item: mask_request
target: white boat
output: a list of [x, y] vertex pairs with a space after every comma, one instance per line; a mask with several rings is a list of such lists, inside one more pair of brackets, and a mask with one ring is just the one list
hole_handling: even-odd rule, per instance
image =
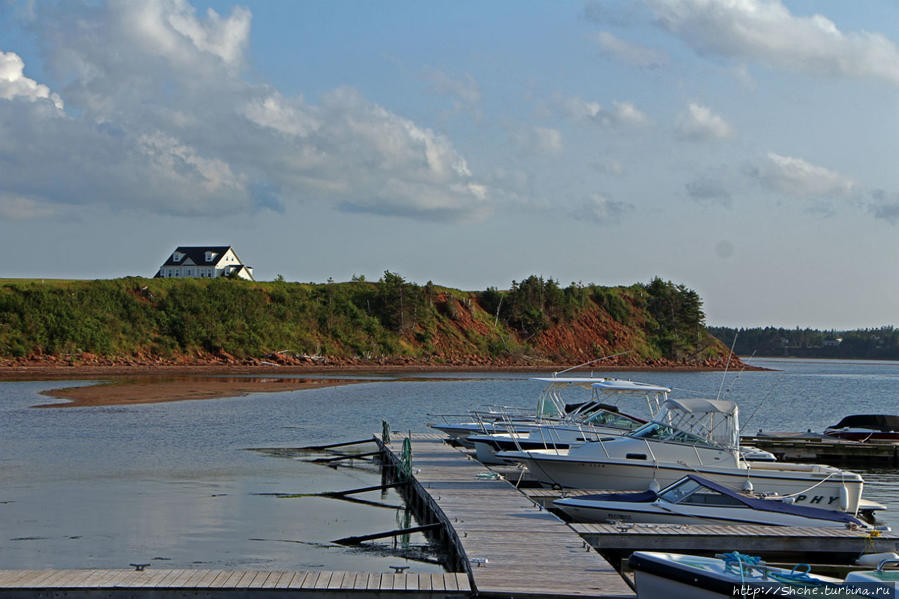
[[[874, 573], [851, 574], [844, 580], [810, 573], [809, 565], [801, 564], [790, 570], [769, 566], [759, 558], [734, 552], [719, 555], [714, 558], [672, 553], [638, 551], [630, 556], [629, 565], [634, 571], [638, 599], [669, 599], [674, 596], [695, 599], [729, 599], [733, 597], [786, 596], [809, 597], [855, 596], [882, 597], [886, 599], [899, 597], [892, 581], [896, 579], [892, 572], [883, 571], [883, 562]], [[864, 574], [874, 574], [869, 579]], [[882, 578], [876, 577], [879, 570]]]
[[495, 455], [501, 451], [548, 448], [563, 449], [588, 441], [595, 441], [602, 437], [616, 437], [629, 433], [646, 424], [646, 420], [621, 412], [617, 404], [624, 398], [645, 398], [651, 416], [656, 416], [670, 388], [627, 380], [605, 379], [589, 384], [592, 391], [591, 401], [581, 405], [566, 418], [559, 420], [546, 420], [518, 426], [506, 432], [469, 435], [468, 440], [475, 448], [477, 460], [489, 465], [505, 463]]
[[[428, 415], [433, 421], [426, 425], [448, 435], [452, 441], [469, 448], [475, 447], [469, 439], [470, 435], [478, 435], [515, 432], [523, 435], [544, 425], [571, 425], [575, 427], [593, 420], [594, 425], [601, 426], [598, 421], [602, 418], [599, 410], [606, 410], [624, 395], [639, 395], [644, 397], [651, 417], [657, 413], [671, 390], [666, 387], [604, 377], [541, 377], [530, 379], [545, 385], [538, 399], [536, 409], [532, 412], [510, 407], [494, 407], [473, 411], [466, 415]], [[588, 399], [570, 403], [563, 396], [571, 389], [585, 389], [591, 391]], [[609, 432], [621, 433], [615, 430], [609, 426]]]
[[[497, 456], [498, 452], [543, 449], [564, 450], [588, 441], [608, 440], [628, 434], [646, 424], [645, 420], [623, 413], [613, 404], [621, 397], [628, 395], [646, 396], [651, 416], [655, 416], [659, 413], [658, 403], [670, 390], [664, 387], [630, 381], [609, 379], [592, 385], [594, 393], [593, 401], [581, 409], [577, 417], [569, 421], [546, 421], [506, 432], [471, 435], [466, 438], [476, 451], [476, 459], [487, 465], [503, 464], [510, 461]], [[776, 461], [772, 453], [749, 446], [740, 446], [742, 459], [757, 461]]]
[[883, 594], [880, 597], [899, 599], [899, 569], [886, 569], [887, 566], [899, 567], [899, 562], [894, 553], [893, 557], [881, 560], [875, 570], [871, 571], [854, 571], [849, 573], [845, 580], [846, 586], [853, 588], [863, 588], [869, 591], [865, 596], [878, 596], [873, 594], [872, 589], [876, 589], [881, 588], [886, 585], [892, 585], [893, 589], [893, 595]]
[[624, 522], [686, 524], [706, 524], [844, 527], [866, 529], [871, 527], [854, 516], [841, 511], [794, 505], [792, 500], [776, 497], [765, 497], [734, 491], [691, 473], [656, 493], [652, 491], [633, 493], [613, 493], [576, 496], [555, 500], [553, 505], [575, 522]]
[[738, 408], [732, 401], [703, 399], [668, 399], [656, 419], [624, 437], [585, 443], [566, 450], [548, 449], [499, 453], [499, 457], [526, 464], [531, 475], [545, 486], [628, 491], [657, 490], [674, 482], [688, 474], [696, 474], [731, 489], [793, 497], [795, 504], [841, 510], [856, 515], [864, 481], [858, 474], [823, 465], [752, 461], [744, 458], [740, 452]]

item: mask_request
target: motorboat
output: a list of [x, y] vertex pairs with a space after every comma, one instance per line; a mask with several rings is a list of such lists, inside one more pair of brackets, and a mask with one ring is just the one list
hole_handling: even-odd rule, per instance
[[629, 522], [675, 524], [708, 524], [845, 527], [866, 529], [871, 527], [853, 516], [842, 511], [795, 505], [791, 499], [777, 496], [762, 496], [732, 490], [694, 474], [689, 474], [658, 492], [611, 493], [574, 496], [555, 500], [552, 504], [570, 519], [577, 522]]
[[[626, 380], [609, 379], [592, 384], [593, 400], [576, 411], [571, 418], [561, 421], [546, 421], [515, 427], [507, 432], [496, 432], [468, 436], [467, 441], [474, 446], [477, 460], [486, 465], [496, 465], [510, 462], [497, 456], [498, 452], [529, 450], [551, 448], [558, 451], [589, 441], [618, 437], [630, 433], [646, 424], [646, 420], [623, 413], [614, 403], [618, 398], [628, 395], [645, 396], [652, 393], [657, 395], [647, 398], [651, 416], [658, 413], [658, 399], [671, 390], [664, 387]], [[741, 446], [740, 450], [744, 459], [758, 461], [776, 461], [772, 453], [749, 446]]]
[[899, 441], [899, 415], [871, 414], [859, 414], [845, 417], [836, 424], [825, 429], [823, 434], [829, 437], [835, 437], [848, 440], [865, 442], [870, 440]]
[[[449, 435], [450, 441], [471, 449], [475, 445], [468, 439], [472, 435], [505, 434], [514, 433], [522, 435], [546, 425], [595, 426], [605, 427], [608, 434], [621, 434], [620, 425], [607, 427], [599, 422], [607, 417], [603, 415], [624, 395], [639, 395], [644, 398], [651, 418], [657, 413], [671, 391], [667, 387], [605, 377], [558, 377], [554, 376], [529, 379], [544, 385], [533, 412], [505, 406], [472, 411], [465, 415], [429, 415], [431, 421], [426, 425]], [[572, 389], [584, 389], [590, 391], [589, 399], [571, 402], [566, 399]]]
[[634, 571], [636, 591], [639, 599], [668, 599], [672, 597], [688, 597], [692, 599], [729, 599], [733, 597], [780, 596], [804, 596], [815, 597], [838, 596], [861, 596], [897, 598], [899, 594], [893, 582], [897, 580], [898, 571], [886, 570], [885, 566], [897, 560], [883, 560], [876, 570], [850, 573], [845, 580], [811, 573], [808, 564], [799, 564], [791, 570], [770, 566], [758, 557], [732, 552], [709, 557], [663, 552], [637, 551], [632, 554], [627, 564]]
[[551, 448], [564, 449], [588, 441], [595, 441], [602, 437], [615, 437], [631, 432], [644, 425], [648, 421], [620, 412], [616, 406], [602, 404], [581, 420], [566, 422], [549, 422], [535, 424], [524, 429], [501, 433], [470, 435], [467, 440], [472, 443], [476, 452], [476, 460], [488, 465], [507, 463], [502, 459], [497, 457], [497, 452], [530, 449]]
[[740, 452], [738, 407], [733, 401], [705, 399], [669, 399], [656, 419], [623, 437], [588, 441], [565, 450], [551, 448], [500, 452], [499, 457], [526, 464], [531, 476], [544, 486], [621, 491], [657, 490], [673, 483], [688, 474], [695, 474], [730, 489], [791, 497], [796, 504], [840, 510], [856, 515], [863, 486], [861, 475], [825, 465], [758, 461], [746, 460]]
[[495, 455], [499, 451], [547, 448], [566, 449], [573, 445], [605, 437], [616, 437], [633, 431], [646, 424], [646, 420], [622, 412], [616, 404], [626, 397], [645, 397], [650, 415], [654, 416], [660, 410], [660, 404], [670, 391], [667, 387], [619, 379], [606, 379], [591, 383], [591, 401], [580, 405], [565, 418], [556, 420], [543, 420], [523, 426], [516, 426], [507, 431], [473, 435], [469, 435], [468, 440], [476, 449], [476, 458], [483, 463], [489, 465], [505, 463]]

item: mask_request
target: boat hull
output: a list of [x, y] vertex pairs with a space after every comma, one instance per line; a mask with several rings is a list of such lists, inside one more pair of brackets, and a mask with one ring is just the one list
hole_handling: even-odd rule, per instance
[[[758, 574], [758, 570], [748, 570], [741, 573], [726, 570], [723, 560], [690, 555], [637, 551], [630, 557], [629, 564], [635, 574], [635, 583], [639, 599], [669, 599], [673, 597], [688, 597], [692, 599], [727, 599], [744, 596], [752, 597], [765, 596], [825, 596], [831, 594], [824, 590], [837, 591], [842, 581], [827, 577], [810, 575], [808, 582], [782, 582]], [[770, 568], [770, 572], [782, 575], [789, 575], [789, 570]]]
[[616, 491], [641, 491], [650, 488], [654, 480], [662, 488], [689, 474], [697, 474], [736, 491], [745, 489], [748, 482], [756, 493], [787, 495], [799, 493], [794, 499], [795, 504], [845, 511], [852, 514], [857, 512], [864, 482], [857, 474], [830, 469], [815, 471], [814, 466], [779, 463], [762, 463], [746, 468], [683, 465], [666, 462], [636, 462], [614, 458], [599, 460], [571, 459], [565, 453], [535, 452], [500, 452], [499, 457], [524, 462], [532, 476], [545, 486]]

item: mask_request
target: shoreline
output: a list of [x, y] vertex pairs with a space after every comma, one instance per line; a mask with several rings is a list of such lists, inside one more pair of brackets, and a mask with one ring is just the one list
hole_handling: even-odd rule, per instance
[[[568, 369], [570, 365], [548, 364], [428, 364], [406, 361], [398, 363], [314, 364], [231, 364], [227, 363], [159, 364], [101, 364], [49, 363], [42, 361], [38, 363], [0, 364], [0, 382], [70, 380], [97, 380], [97, 384], [41, 391], [41, 395], [60, 400], [32, 406], [38, 408], [61, 408], [140, 404], [239, 397], [254, 393], [284, 392], [366, 382], [341, 376], [380, 375], [402, 375], [431, 373], [490, 372], [552, 373]], [[618, 372], [688, 372], [723, 371], [724, 367], [668, 364], [652, 365], [604, 365], [591, 371]], [[767, 370], [739, 363], [731, 369]], [[303, 375], [313, 375], [320, 378], [303, 378]]]
[[[256, 359], [239, 362], [231, 360], [214, 360], [173, 361], [129, 359], [115, 360], [84, 360], [48, 357], [42, 359], [20, 360], [0, 360], [0, 381], [29, 380], [82, 379], [100, 377], [190, 375], [316, 374], [362, 373], [483, 372], [557, 372], [572, 369], [572, 362], [558, 363], [547, 360], [498, 360], [475, 358], [466, 358], [445, 362], [404, 358], [375, 360], [335, 359], [265, 361]], [[723, 359], [689, 363], [663, 359], [643, 361], [615, 359], [573, 370], [653, 372], [657, 371], [688, 372], [724, 371], [727, 360]], [[769, 369], [748, 365], [735, 356], [730, 361], [729, 370], [765, 371]]]

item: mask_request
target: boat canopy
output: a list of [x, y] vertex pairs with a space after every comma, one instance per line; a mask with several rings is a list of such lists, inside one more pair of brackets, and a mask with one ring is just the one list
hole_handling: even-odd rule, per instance
[[696, 398], [687, 399], [666, 399], [659, 414], [653, 422], [633, 433], [640, 438], [653, 438], [683, 442], [702, 442], [729, 448], [739, 448], [739, 413], [737, 405], [733, 401]]
[[567, 385], [577, 385], [588, 386], [610, 380], [604, 377], [536, 377], [529, 379], [531, 380], [548, 384]]
[[[639, 395], [645, 397], [652, 418], [659, 412], [661, 402], [665, 400], [670, 389], [663, 386], [605, 377], [534, 377], [529, 380], [545, 383], [546, 387], [538, 400], [537, 411], [538, 418], [562, 418], [577, 420], [591, 413], [607, 399], [627, 395]], [[573, 406], [562, 399], [561, 390], [568, 387], [581, 387], [591, 389], [592, 393], [590, 401]]]
[[736, 416], [738, 412], [737, 403], [726, 400], [717, 400], [698, 398], [691, 398], [689, 399], [667, 399], [662, 406], [663, 408], [680, 410], [686, 412], [697, 414], [712, 413], [717, 413]]
[[671, 389], [663, 386], [627, 380], [613, 379], [606, 379], [600, 382], [593, 383], [592, 388], [608, 391], [645, 393], [649, 392], [662, 393], [670, 393]]

